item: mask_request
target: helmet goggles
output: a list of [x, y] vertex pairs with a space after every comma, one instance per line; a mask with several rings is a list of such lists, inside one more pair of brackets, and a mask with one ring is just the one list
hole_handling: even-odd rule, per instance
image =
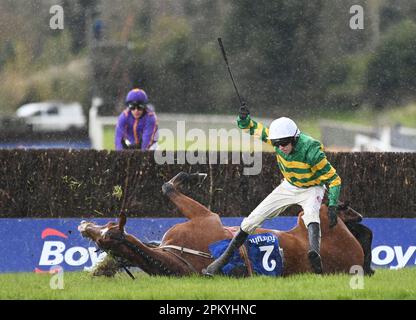
[[129, 110], [131, 110], [132, 111], [137, 109], [138, 110], [144, 110], [146, 106], [145, 104], [137, 102], [129, 102], [128, 105]]
[[284, 147], [290, 144], [291, 143], [293, 144], [295, 139], [293, 138], [295, 137], [284, 137], [286, 138], [276, 139], [271, 140], [272, 145], [275, 147], [280, 147], [280, 146]]

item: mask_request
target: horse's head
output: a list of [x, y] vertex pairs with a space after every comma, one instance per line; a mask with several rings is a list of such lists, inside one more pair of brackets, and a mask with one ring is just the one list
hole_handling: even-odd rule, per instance
[[123, 212], [120, 216], [119, 222], [110, 222], [102, 226], [94, 224], [93, 222], [82, 221], [78, 227], [78, 230], [84, 238], [90, 239], [96, 243], [98, 247], [104, 250], [109, 250], [113, 247], [115, 243], [125, 238], [125, 234], [124, 227], [126, 223], [126, 217]]
[[176, 275], [189, 274], [192, 270], [181, 260], [171, 253], [160, 250], [153, 245], [149, 245], [142, 242], [132, 235], [125, 232], [124, 228], [127, 220], [125, 214], [121, 212], [120, 218], [118, 223], [114, 222], [110, 222], [103, 226], [97, 225], [91, 222], [82, 221], [78, 227], [78, 229], [82, 236], [95, 242], [99, 248], [105, 251], [115, 258], [117, 262], [122, 266], [137, 266], [147, 273], [153, 275]]
[[338, 216], [344, 223], [353, 222], [361, 222], [363, 217], [362, 215], [350, 207], [348, 202], [344, 202], [346, 203], [340, 203], [338, 206]]

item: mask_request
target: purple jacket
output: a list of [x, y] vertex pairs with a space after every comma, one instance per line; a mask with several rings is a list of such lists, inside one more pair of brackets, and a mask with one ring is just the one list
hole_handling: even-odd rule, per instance
[[123, 147], [121, 143], [122, 138], [129, 140], [131, 144], [140, 146], [140, 150], [148, 150], [158, 139], [158, 124], [155, 112], [149, 106], [138, 120], [134, 118], [130, 110], [126, 109], [119, 116], [116, 128], [115, 141], [116, 150], [123, 150]]

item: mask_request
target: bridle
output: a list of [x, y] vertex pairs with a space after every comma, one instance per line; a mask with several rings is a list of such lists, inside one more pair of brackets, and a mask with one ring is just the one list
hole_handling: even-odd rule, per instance
[[[170, 245], [166, 245], [168, 246], [156, 247], [173, 255], [185, 264], [193, 273], [198, 273], [194, 266], [188, 261], [184, 258], [178, 254], [168, 249], [180, 250], [179, 251], [192, 254], [203, 257], [212, 259], [211, 255], [206, 253], [182, 247]], [[118, 242], [118, 243], [126, 246], [130, 249], [135, 253], [141, 256], [145, 259], [149, 259], [150, 257], [143, 253], [137, 245], [130, 242], [126, 237], [125, 233], [108, 233], [109, 240], [113, 240]], [[133, 280], [135, 279], [131, 273], [126, 266], [125, 261], [126, 259], [119, 256], [120, 255], [115, 254], [114, 250], [108, 250], [111, 255], [117, 258], [117, 261], [120, 265]], [[160, 267], [162, 268], [166, 275], [178, 276], [178, 274], [170, 270], [164, 266], [160, 262]]]
[[[159, 249], [172, 255], [187, 266], [193, 273], [198, 274], [198, 272], [194, 266], [186, 259], [182, 256], [184, 253], [200, 257], [207, 259], [213, 259], [214, 257], [209, 253], [188, 248], [180, 246], [172, 245], [162, 245], [164, 246], [154, 247], [154, 249]], [[124, 232], [116, 233], [112, 233], [106, 234], [109, 240], [113, 240], [117, 242], [121, 245], [125, 245], [135, 253], [141, 256], [145, 259], [150, 259], [137, 245], [132, 243], [126, 238], [126, 234]], [[118, 255], [112, 250], [105, 250], [101, 248], [97, 250], [102, 250], [106, 251], [113, 256], [130, 277], [134, 280], [135, 278], [126, 265], [128, 264], [128, 260]], [[242, 257], [247, 267], [248, 274], [252, 276], [252, 269], [248, 257], [246, 250], [240, 250], [240, 254]], [[160, 266], [167, 275], [179, 276], [179, 274], [173, 272], [166, 267], [165, 268], [161, 263]], [[232, 231], [227, 229], [232, 235]]]

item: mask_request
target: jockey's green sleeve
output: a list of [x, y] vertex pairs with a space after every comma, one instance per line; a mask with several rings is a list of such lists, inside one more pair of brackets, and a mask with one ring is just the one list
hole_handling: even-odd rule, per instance
[[[336, 171], [327, 159], [323, 150], [323, 146], [320, 142], [305, 134], [301, 133], [294, 149], [288, 156], [278, 148], [274, 147], [277, 157], [277, 163], [285, 179], [293, 185], [302, 188], [306, 188], [318, 185], [328, 185], [329, 189], [328, 191], [329, 205], [337, 206], [341, 188], [341, 180]], [[247, 132], [251, 135], [259, 137], [262, 141], [271, 145], [268, 135], [268, 128], [259, 122], [253, 121], [249, 115], [244, 121], [238, 117], [237, 122], [239, 128]]]
[[269, 139], [268, 140], [269, 129], [259, 122], [257, 122], [251, 119], [250, 115], [249, 114], [244, 120], [240, 119], [240, 117], [237, 118], [237, 123], [239, 128], [242, 129], [252, 135], [260, 138], [262, 141], [271, 145], [271, 143]]

